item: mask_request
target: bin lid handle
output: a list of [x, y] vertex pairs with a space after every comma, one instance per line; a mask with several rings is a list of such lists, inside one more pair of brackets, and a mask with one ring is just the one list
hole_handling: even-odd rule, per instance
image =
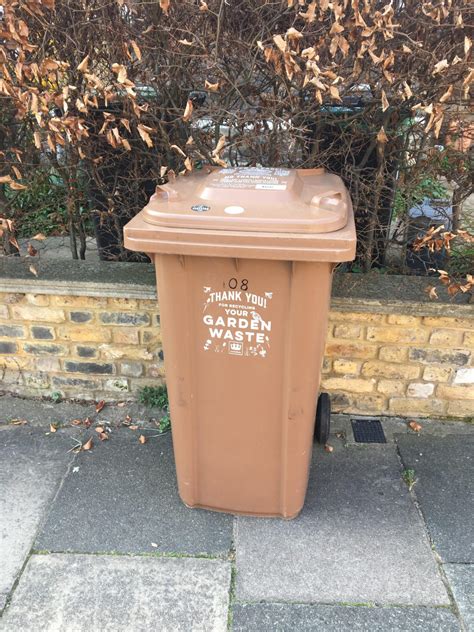
[[325, 206], [327, 208], [333, 206], [335, 210], [336, 208], [340, 208], [342, 200], [342, 195], [341, 191], [328, 191], [318, 195], [314, 195], [311, 199], [310, 204], [312, 206], [320, 206], [323, 199], [327, 199], [328, 200]]
[[179, 196], [177, 191], [168, 184], [161, 185], [157, 185], [155, 189], [155, 196], [160, 199], [165, 200], [178, 198]]

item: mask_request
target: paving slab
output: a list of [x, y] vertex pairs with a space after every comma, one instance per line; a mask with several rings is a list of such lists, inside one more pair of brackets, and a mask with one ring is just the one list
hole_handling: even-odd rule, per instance
[[154, 630], [162, 632], [224, 632], [227, 628], [228, 602], [230, 579], [230, 563], [221, 560], [153, 558], [143, 557], [51, 554], [53, 555], [34, 555], [30, 558], [9, 606], [0, 620], [0, 630], [4, 632], [33, 631], [92, 632], [147, 631]]
[[474, 433], [461, 435], [441, 437], [404, 435], [397, 438], [400, 454], [405, 467], [414, 470], [417, 481], [414, 489], [436, 550], [445, 562], [462, 563], [474, 563], [474, 541], [472, 535], [472, 518], [474, 514]]
[[48, 435], [38, 429], [34, 430], [24, 427], [10, 427], [0, 429], [0, 611], [5, 604], [6, 598], [14, 583], [23, 565], [34, 540], [41, 520], [46, 511], [48, 503], [55, 493], [72, 457], [67, 451], [71, 446], [70, 436], [59, 433]]
[[474, 565], [462, 565], [446, 564], [444, 568], [462, 619], [467, 631], [474, 630]]
[[438, 632], [459, 632], [460, 626], [454, 614], [445, 608], [426, 608], [420, 607], [386, 608], [294, 604], [236, 604], [233, 611], [233, 632], [374, 632], [426, 632], [431, 630]]
[[95, 552], [143, 553], [158, 552], [219, 555], [229, 553], [232, 539], [232, 516], [196, 509], [187, 509], [178, 496], [171, 438], [169, 434], [161, 437], [151, 436], [143, 446], [138, 440], [139, 433], [123, 428], [112, 432], [108, 441], [100, 442], [96, 440], [92, 451], [78, 453], [75, 463], [64, 482], [52, 508], [47, 521], [35, 544], [35, 549], [59, 552], [71, 551], [80, 553]]
[[394, 445], [347, 448], [335, 443], [334, 453], [327, 453], [315, 446], [306, 504], [300, 516], [292, 521], [246, 518], [238, 518], [236, 531], [237, 597], [241, 600], [295, 601], [317, 603], [374, 603], [404, 605], [443, 605], [449, 602], [419, 515], [401, 478], [401, 469]]

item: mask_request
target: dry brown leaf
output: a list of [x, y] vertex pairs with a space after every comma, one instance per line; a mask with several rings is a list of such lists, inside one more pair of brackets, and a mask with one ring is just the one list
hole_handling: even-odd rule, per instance
[[193, 111], [193, 105], [192, 100], [188, 99], [185, 110], [182, 117], [185, 122], [189, 121], [192, 115]]
[[329, 87], [329, 91], [332, 98], [337, 101], [342, 102], [342, 100], [340, 96], [339, 91], [337, 87], [333, 85], [332, 85], [330, 86]]
[[377, 138], [377, 142], [384, 144], [388, 142], [388, 138], [386, 134], [383, 126], [382, 126], [379, 131], [376, 138]]
[[143, 434], [139, 436], [139, 443], [144, 444], [147, 442], [147, 439]]
[[200, 0], [200, 5], [199, 10], [202, 12], [204, 12], [208, 10], [208, 6], [206, 2], [204, 0]]
[[15, 181], [13, 181], [9, 183], [10, 188], [14, 190], [23, 190], [27, 189], [27, 186]]
[[130, 430], [135, 431], [140, 427], [137, 425], [130, 425], [128, 426]]
[[174, 144], [170, 146], [170, 148], [177, 152], [180, 156], [185, 158], [186, 156], [185, 152], [178, 146]]
[[165, 14], [167, 15], [169, 14], [170, 0], [159, 0], [159, 3], [160, 7]]
[[293, 41], [297, 41], [302, 38], [303, 38], [303, 34], [299, 31], [293, 27], [290, 27], [287, 31], [285, 36], [287, 40]]
[[220, 86], [219, 82], [215, 83], [212, 83], [207, 80], [205, 80], [205, 89], [210, 91], [211, 92], [216, 92], [218, 91]]
[[148, 148], [153, 146], [153, 142], [149, 134], [150, 131], [154, 131], [149, 127], [142, 124], [140, 124], [136, 127], [142, 140], [147, 144]]
[[81, 447], [81, 450], [87, 451], [92, 449], [93, 445], [93, 441], [91, 436]]
[[440, 73], [443, 70], [449, 66], [447, 59], [443, 59], [435, 65], [432, 74], [433, 75]]
[[88, 417], [84, 420], [84, 424], [86, 428], [89, 428], [92, 424], [92, 419], [91, 421], [90, 417]]
[[440, 98], [439, 101], [442, 103], [446, 102], [451, 96], [453, 92], [453, 85], [450, 85], [448, 88]]
[[12, 425], [25, 425], [28, 423], [27, 420], [23, 419], [14, 419], [9, 422]]
[[99, 433], [104, 432], [105, 430], [103, 426], [97, 426], [96, 428], [95, 426], [95, 431]]
[[130, 415], [127, 415], [124, 420], [123, 424], [129, 426], [132, 420], [132, 419]]
[[102, 441], [108, 440], [109, 437], [107, 433], [105, 432], [101, 432], [97, 434], [99, 435], [98, 436], [101, 442]]
[[183, 45], [188, 46], [192, 46], [194, 45], [193, 41], [192, 41], [185, 39], [181, 39], [177, 41]]
[[103, 400], [102, 400], [97, 403], [95, 408], [96, 412], [97, 413], [98, 413], [103, 409], [105, 405], [105, 401]]
[[77, 67], [77, 69], [78, 71], [86, 73], [88, 71], [89, 55], [85, 55], [87, 56], [81, 61]]
[[32, 265], [30, 267], [29, 265], [29, 270], [34, 276], [38, 277], [38, 273], [36, 268]]
[[382, 111], [385, 112], [389, 107], [389, 102], [387, 98], [386, 94], [384, 90], [383, 89], [381, 93]]
[[57, 425], [52, 423], [50, 425], [50, 432], [52, 433], [56, 433], [58, 429]]
[[113, 71], [117, 76], [117, 81], [122, 84], [127, 80], [127, 71], [125, 67], [121, 64], [114, 63], [111, 67]]
[[414, 420], [410, 420], [407, 425], [411, 428], [410, 429], [417, 433], [421, 431], [423, 426]]
[[187, 157], [184, 162], [185, 167], [187, 171], [191, 172], [193, 169], [193, 163], [189, 156]]
[[138, 45], [135, 40], [131, 40], [130, 44], [131, 44], [133, 50], [138, 61], [141, 61], [142, 57], [140, 49], [138, 46]]
[[34, 248], [30, 242], [28, 242], [27, 249], [27, 251], [29, 256], [34, 256], [36, 255], [38, 251]]
[[333, 452], [334, 448], [334, 447], [329, 444], [325, 444], [324, 449], [325, 451], [329, 453]]
[[278, 34], [273, 36], [273, 40], [277, 47], [281, 52], [285, 52], [286, 50], [287, 44], [283, 37]]
[[75, 426], [81, 425], [82, 424], [82, 420], [78, 419], [75, 419], [71, 421], [71, 424]]
[[42, 241], [46, 239], [46, 237], [45, 235], [41, 233], [38, 233], [30, 239], [40, 241]]
[[5, 176], [0, 176], [0, 183], [8, 183], [12, 182], [12, 177], [9, 175], [3, 175]]
[[428, 295], [430, 299], [431, 300], [435, 300], [439, 298], [437, 294], [437, 291], [435, 286], [432, 286], [430, 285], [425, 288], [425, 291]]
[[126, 402], [121, 402], [117, 404], [117, 407], [123, 408], [124, 406], [125, 408]]

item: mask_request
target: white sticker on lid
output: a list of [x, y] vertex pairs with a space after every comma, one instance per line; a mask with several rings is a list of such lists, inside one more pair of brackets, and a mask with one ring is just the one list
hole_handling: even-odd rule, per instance
[[243, 213], [245, 209], [243, 207], [239, 206], [228, 206], [224, 208], [224, 212], [227, 214], [232, 215], [237, 215]]

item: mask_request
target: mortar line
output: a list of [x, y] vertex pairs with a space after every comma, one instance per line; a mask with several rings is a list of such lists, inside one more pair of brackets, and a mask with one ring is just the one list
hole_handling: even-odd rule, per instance
[[[449, 600], [451, 604], [451, 608], [453, 613], [456, 617], [460, 625], [462, 632], [469, 632], [466, 627], [462, 618], [450, 584], [443, 567], [444, 564], [436, 549], [435, 544], [432, 538], [420, 503], [414, 490], [415, 484], [410, 491], [408, 488], [408, 492], [415, 508], [421, 520], [425, 534], [430, 545], [431, 552], [442, 581], [448, 595]], [[403, 471], [406, 467], [397, 441], [395, 441], [396, 449], [396, 453]]]

